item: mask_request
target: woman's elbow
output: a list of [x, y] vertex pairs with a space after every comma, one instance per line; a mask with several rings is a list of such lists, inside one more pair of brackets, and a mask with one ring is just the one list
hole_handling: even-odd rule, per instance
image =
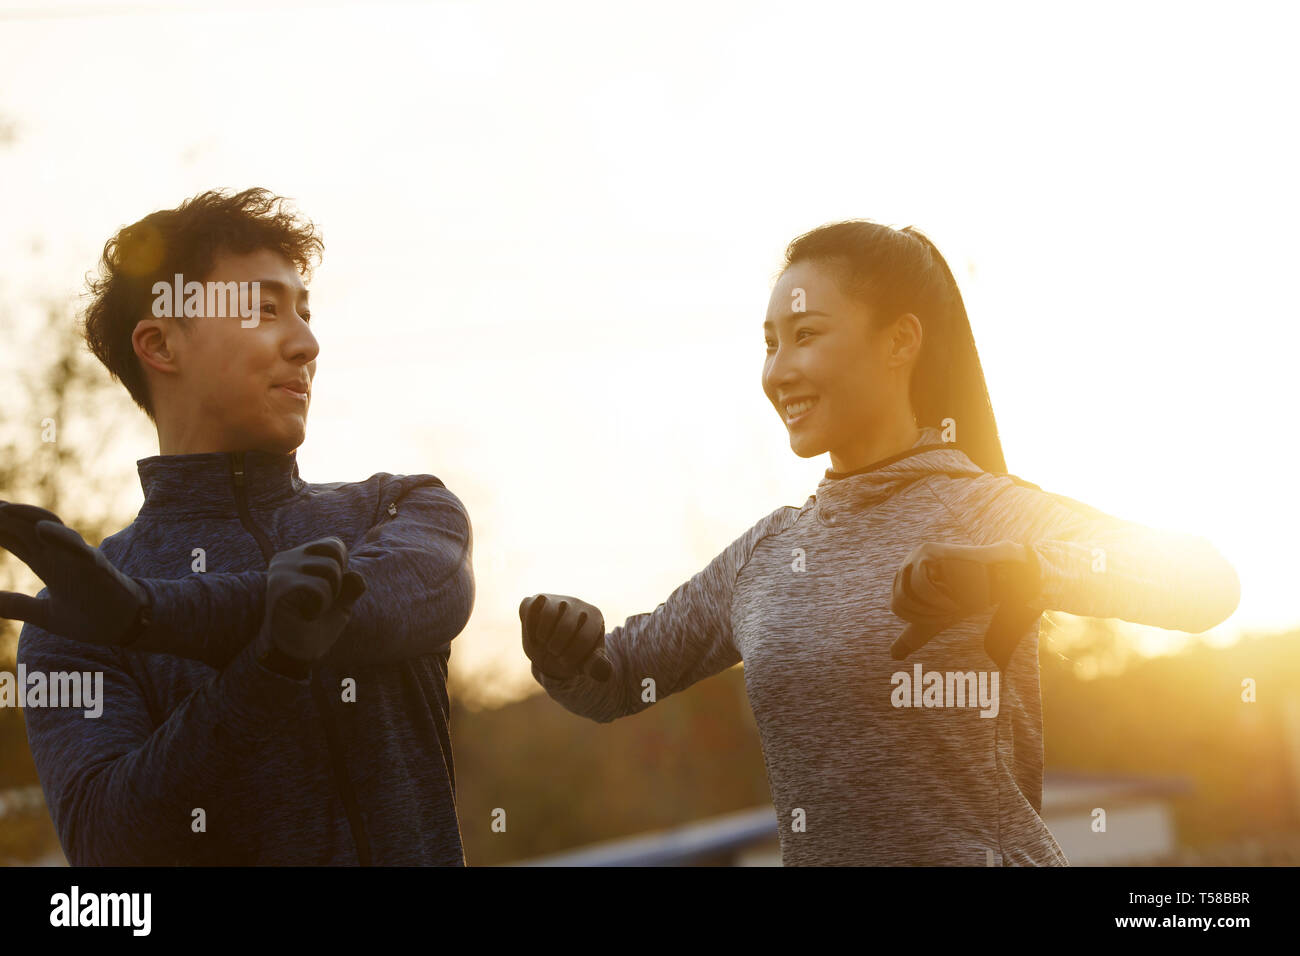
[[1189, 632], [1200, 634], [1224, 622], [1236, 612], [1240, 602], [1241, 591], [1239, 577], [1234, 566], [1216, 550], [1212, 549], [1214, 569], [1206, 582], [1209, 586], [1199, 593], [1204, 596], [1202, 600], [1194, 602], [1197, 609], [1196, 628]]
[[1226, 620], [1238, 610], [1241, 594], [1241, 590], [1239, 577], [1234, 567], [1225, 560], [1225, 568], [1222, 603], [1216, 624]]

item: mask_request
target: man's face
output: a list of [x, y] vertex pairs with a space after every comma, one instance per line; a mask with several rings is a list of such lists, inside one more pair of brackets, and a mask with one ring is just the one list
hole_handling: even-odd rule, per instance
[[767, 349], [762, 378], [764, 392], [786, 425], [792, 450], [801, 457], [813, 457], [822, 453], [843, 454], [874, 431], [891, 397], [888, 388], [887, 337], [872, 331], [868, 308], [843, 294], [832, 273], [822, 265], [803, 260], [787, 268], [773, 289], [764, 327]]
[[273, 250], [243, 254], [219, 254], [205, 282], [259, 283], [259, 307], [246, 328], [239, 314], [223, 317], [204, 316], [188, 319], [188, 332], [176, 339], [179, 376], [172, 392], [185, 411], [178, 417], [185, 447], [209, 450], [259, 450], [288, 454], [303, 444], [319, 345], [309, 327], [308, 292], [293, 264]]

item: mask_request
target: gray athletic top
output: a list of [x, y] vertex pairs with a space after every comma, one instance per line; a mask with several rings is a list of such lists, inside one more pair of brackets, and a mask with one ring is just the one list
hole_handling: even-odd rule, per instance
[[[1041, 569], [1040, 608], [1196, 632], [1215, 626], [1236, 610], [1239, 594], [1236, 572], [1206, 539], [1126, 522], [1008, 475], [985, 473], [933, 428], [925, 428], [911, 450], [844, 477], [828, 474], [802, 508], [783, 507], [762, 518], [652, 612], [634, 615], [604, 638], [614, 674], [606, 684], [581, 675], [558, 681], [532, 670], [548, 693], [572, 712], [603, 722], [633, 714], [743, 660], [747, 692], [760, 734], [785, 865], [1069, 865], [1040, 815], [1043, 757], [1036, 620], [1000, 673], [982, 645], [991, 610], [945, 630], [902, 662], [891, 659], [889, 649], [906, 624], [890, 611], [894, 574], [912, 549], [925, 541], [983, 545], [1012, 540], [1033, 548]], [[920, 665], [922, 686], [910, 686]]]

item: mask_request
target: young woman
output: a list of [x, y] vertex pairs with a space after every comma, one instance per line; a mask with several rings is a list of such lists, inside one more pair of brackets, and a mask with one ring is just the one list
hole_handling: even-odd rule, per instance
[[1125, 522], [1008, 475], [964, 302], [946, 262], [927, 237], [863, 220], [827, 225], [793, 240], [768, 307], [763, 388], [787, 427], [792, 451], [804, 458], [829, 452], [831, 468], [802, 508], [781, 507], [760, 520], [652, 612], [635, 615], [606, 635], [600, 610], [574, 597], [544, 594], [525, 599], [520, 608], [525, 650], [541, 685], [570, 711], [603, 722], [630, 715], [740, 661], [760, 735], [779, 828], [783, 864], [1069, 865], [1040, 816], [1043, 754], [1037, 650], [1038, 616], [1047, 608], [1200, 633], [1226, 619], [1238, 605], [1236, 572], [1205, 539]]

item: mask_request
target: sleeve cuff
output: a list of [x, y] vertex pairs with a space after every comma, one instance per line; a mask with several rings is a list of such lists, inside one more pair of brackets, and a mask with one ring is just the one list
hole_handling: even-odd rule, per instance
[[300, 697], [309, 690], [309, 677], [298, 680], [272, 670], [256, 660], [254, 645], [250, 642], [220, 674], [215, 690], [222, 723], [235, 733], [250, 739], [270, 737], [275, 731], [278, 723], [274, 718], [294, 708]]
[[992, 567], [992, 597], [995, 605], [1038, 606], [1042, 605], [1042, 573], [1038, 557], [1032, 547], [1024, 547], [1024, 560], [996, 562]]
[[533, 675], [539, 684], [549, 692], [563, 693], [578, 688], [586, 679], [585, 675], [581, 672], [567, 678], [555, 678], [547, 675], [539, 670], [537, 665], [534, 661], [531, 666]]

